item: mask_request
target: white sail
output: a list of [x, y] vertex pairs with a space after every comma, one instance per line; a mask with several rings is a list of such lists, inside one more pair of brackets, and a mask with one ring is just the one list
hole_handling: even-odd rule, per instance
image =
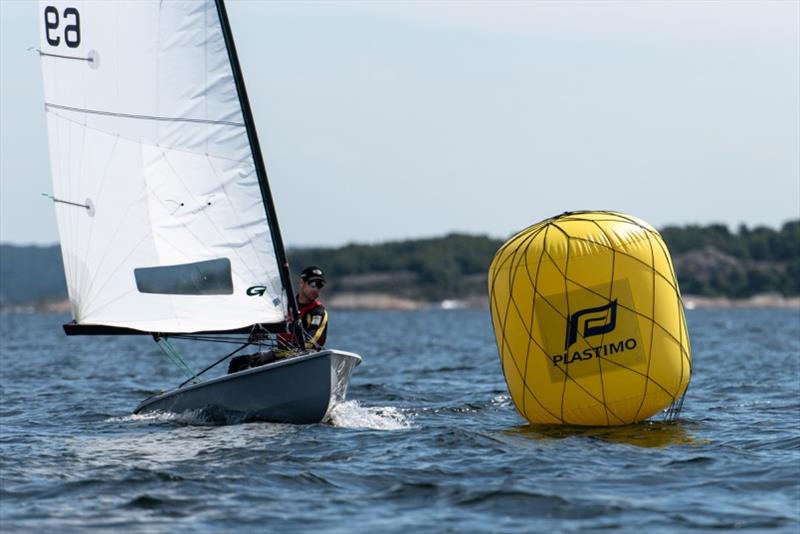
[[76, 323], [125, 327], [152, 332], [190, 332], [234, 329], [257, 323], [279, 323], [285, 317], [286, 301], [253, 157], [217, 9], [213, 0], [40, 1], [41, 55], [54, 197], [72, 313]]

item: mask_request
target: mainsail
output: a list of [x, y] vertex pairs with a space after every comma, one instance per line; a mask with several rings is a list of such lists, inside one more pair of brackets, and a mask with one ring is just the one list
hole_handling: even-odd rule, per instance
[[43, 0], [40, 4], [42, 66], [55, 205], [73, 320], [79, 325], [99, 325], [162, 333], [206, 332], [245, 328], [253, 324], [282, 324], [293, 303], [286, 264], [263, 169], [241, 84], [237, 85], [238, 65], [231, 52], [224, 5], [212, 0], [63, 1]]

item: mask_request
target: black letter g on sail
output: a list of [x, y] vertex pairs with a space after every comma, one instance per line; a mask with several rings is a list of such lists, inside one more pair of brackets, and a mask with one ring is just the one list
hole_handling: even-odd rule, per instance
[[264, 286], [252, 286], [248, 288], [246, 292], [248, 296], [263, 296], [266, 291], [266, 287]]

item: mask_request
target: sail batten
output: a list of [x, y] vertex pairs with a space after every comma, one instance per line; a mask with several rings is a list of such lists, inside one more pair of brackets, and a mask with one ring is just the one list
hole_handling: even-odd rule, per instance
[[51, 109], [56, 109], [80, 113], [108, 116], [127, 119], [146, 120], [169, 122], [179, 122], [198, 123], [238, 127], [245, 128], [245, 123], [220, 120], [195, 118], [187, 117], [166, 117], [160, 116], [140, 115], [129, 113], [115, 112], [91, 109], [85, 109], [45, 102], [45, 107]]
[[[282, 243], [263, 199], [263, 186], [259, 177], [260, 156], [252, 145], [216, 2], [153, 0], [106, 2], [48, 0], [39, 4], [41, 41], [40, 54], [44, 83], [54, 197], [90, 206], [84, 209], [57, 204], [56, 213], [70, 299], [77, 330], [81, 325], [164, 333], [228, 331], [264, 324], [283, 324], [289, 304]], [[83, 61], [66, 60], [61, 57], [87, 58]]]

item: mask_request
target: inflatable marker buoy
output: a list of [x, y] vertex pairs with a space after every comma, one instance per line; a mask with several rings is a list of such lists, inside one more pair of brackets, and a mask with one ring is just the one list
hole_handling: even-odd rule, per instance
[[531, 423], [606, 426], [640, 422], [668, 407], [679, 408], [691, 377], [692, 360], [682, 302], [669, 253], [659, 233], [645, 221], [617, 212], [571, 212], [541, 222], [521, 231], [501, 247], [491, 263], [488, 280], [492, 320], [501, 362], [509, 392], [519, 413]]

